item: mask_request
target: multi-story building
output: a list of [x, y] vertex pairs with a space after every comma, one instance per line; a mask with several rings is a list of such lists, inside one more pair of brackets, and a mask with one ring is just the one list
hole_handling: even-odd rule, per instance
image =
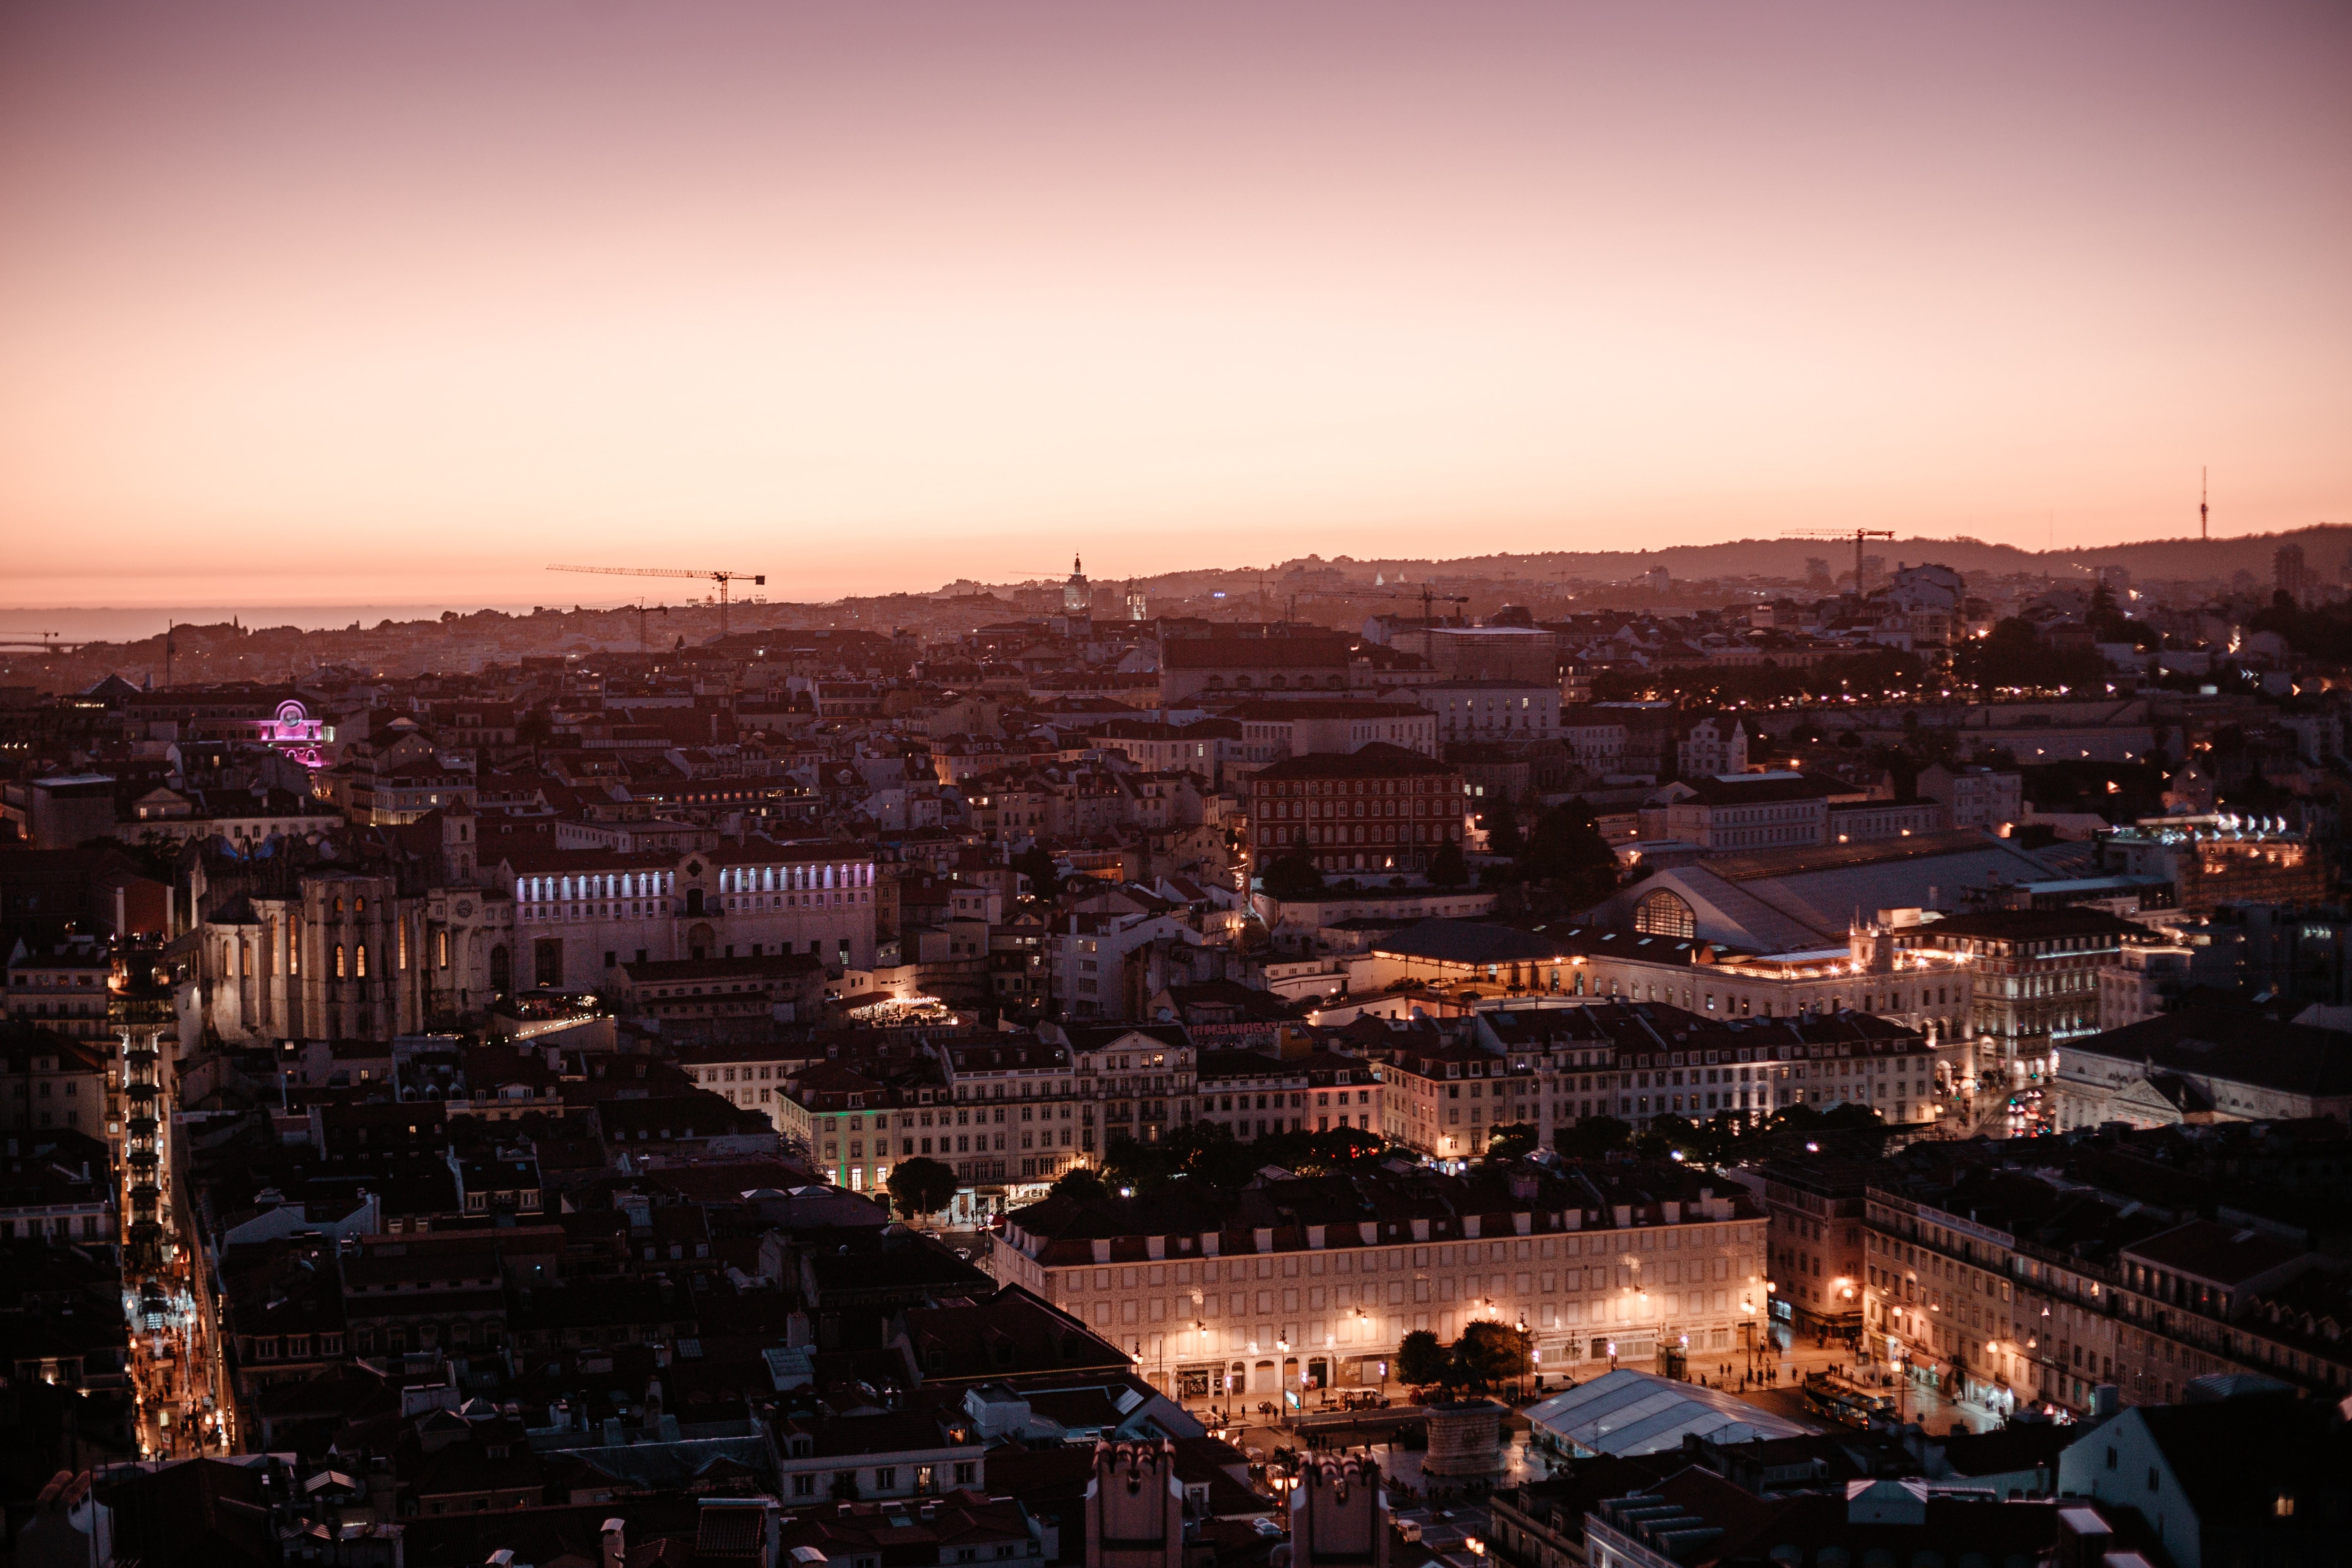
[[1342, 693], [1349, 689], [1351, 677], [1350, 638], [1318, 628], [1299, 628], [1295, 634], [1256, 637], [1161, 637], [1160, 647], [1160, 700], [1162, 707], [1177, 707], [1223, 696], [1296, 692]]
[[2062, 1051], [2053, 1086], [2052, 1126], [2060, 1131], [2118, 1123], [2141, 1129], [2222, 1121], [2352, 1119], [2352, 1037], [2338, 1030], [2278, 1021], [2257, 1013], [2227, 1007], [2203, 1007], [2167, 1013], [2070, 1042]]
[[2319, 849], [2299, 830], [2284, 826], [2273, 819], [2222, 814], [2145, 819], [2100, 837], [2099, 858], [2103, 868], [2126, 874], [2159, 876], [2174, 883], [2179, 909], [2206, 913], [2228, 903], [2293, 904], [2317, 901], [2326, 898], [2329, 875]]
[[1597, 716], [1582, 706], [1564, 709], [1560, 737], [1577, 766], [1590, 773], [1605, 777], [1624, 771], [1628, 726], [1621, 720]]
[[1677, 770], [1684, 777], [1713, 777], [1745, 773], [1748, 768], [1749, 738], [1741, 721], [1727, 716], [1714, 716], [1696, 721], [1676, 746]]
[[1920, 945], [1962, 963], [1971, 971], [1971, 1029], [1975, 1046], [1974, 1087], [1988, 1131], [2024, 1131], [2048, 1124], [2047, 1088], [2055, 1068], [2054, 1051], [2063, 1043], [2097, 1032], [2100, 973], [2115, 965], [2124, 944], [2150, 940], [2147, 928], [2095, 909], [2076, 907], [1996, 910], [1949, 918], [1920, 927]]
[[[1110, 1138], [1124, 1136], [1144, 1143], [1157, 1142], [1181, 1122], [1192, 1119], [1191, 1098], [1196, 1090], [1196, 1050], [1185, 1028], [1179, 1024], [1109, 1025], [1046, 1024], [1039, 1026], [1040, 1040], [1059, 1045], [1076, 1064], [1076, 1096], [1090, 1107], [1102, 1126], [1106, 1147]], [[1091, 1157], [1091, 1133], [1084, 1142]]]
[[1250, 821], [1255, 858], [1260, 868], [1292, 851], [1306, 855], [1324, 872], [1417, 873], [1424, 870], [1443, 845], [1460, 845], [1467, 829], [1465, 788], [1458, 770], [1403, 748], [1381, 742], [1348, 754], [1318, 753], [1297, 756], [1262, 770], [1250, 781]]
[[1399, 1047], [1383, 1069], [1381, 1105], [1386, 1136], [1444, 1160], [1482, 1155], [1496, 1127], [1528, 1124], [1547, 1145], [1586, 1117], [1608, 1116], [1641, 1126], [1662, 1115], [1703, 1121], [1727, 1113], [1757, 1121], [1789, 1105], [1864, 1104], [1895, 1125], [1930, 1121], [1938, 1097], [1937, 1052], [1923, 1037], [1885, 1019], [1852, 1012], [1769, 1020], [1710, 1020], [1662, 1003], [1602, 1003], [1580, 1005], [1490, 1008], [1476, 1013], [1475, 1040], [1460, 1046], [1413, 1042]]
[[2352, 1354], [2322, 1321], [2343, 1309], [2345, 1291], [2315, 1254], [2263, 1226], [2210, 1221], [2105, 1193], [2070, 1177], [1985, 1167], [1947, 1184], [1886, 1175], [1872, 1183], [1866, 1205], [1864, 1355], [2001, 1412], [2032, 1403], [2079, 1414], [2092, 1412], [2105, 1385], [2127, 1405], [2175, 1403], [2199, 1376], [2257, 1372], [2336, 1400], [2352, 1384]]
[[782, 844], [751, 837], [689, 853], [531, 849], [506, 850], [493, 874], [497, 887], [513, 900], [521, 985], [584, 991], [609, 983], [624, 963], [807, 953], [838, 968], [871, 968], [874, 950], [874, 860], [871, 847], [829, 842]]
[[1972, 978], [1965, 967], [1922, 948], [1916, 911], [1879, 911], [1894, 920], [1856, 925], [1841, 946], [1766, 954], [1743, 952], [1693, 940], [1694, 912], [1676, 892], [1662, 889], [1639, 900], [1632, 930], [1576, 923], [1532, 932], [1459, 920], [1418, 925], [1372, 939], [1367, 959], [1349, 962], [1349, 989], [1376, 991], [1402, 978], [1475, 989], [1481, 998], [1559, 1002], [1587, 998], [1667, 1004], [1710, 1019], [1768, 1019], [1853, 1011], [1925, 1034], [1942, 1055], [1954, 1056], [1964, 1078], [1966, 1063], [1951, 1048], [1968, 1036]]
[[1969, 765], [1949, 766], [1939, 763], [1921, 771], [1916, 784], [1921, 797], [1941, 803], [1946, 807], [1950, 827], [1999, 831], [2021, 819], [2022, 809], [2022, 776], [2020, 772]]
[[85, 935], [52, 943], [25, 939], [16, 942], [6, 963], [4, 986], [0, 986], [0, 1017], [23, 1020], [74, 1039], [95, 1040], [109, 1036], [108, 1016], [112, 956], [105, 943]]
[[[696, 1084], [740, 1107], [765, 1114], [782, 1130], [788, 1119], [782, 1110], [793, 1075], [812, 1065], [812, 1047], [805, 1044], [788, 1045], [772, 1038], [729, 1044], [695, 1044], [679, 1047], [676, 1063]], [[805, 1137], [805, 1128], [795, 1127], [794, 1137]]]
[[1706, 852], [1729, 854], [1769, 848], [1817, 846], [1828, 841], [1830, 802], [1835, 788], [1799, 773], [1778, 772], [1766, 773], [1712, 776], [1677, 782], [1660, 793], [1661, 805], [1643, 810], [1643, 833], [1648, 837], [1696, 844]]
[[1133, 973], [1129, 956], [1159, 941], [1199, 942], [1199, 935], [1181, 913], [1153, 910], [1076, 910], [1052, 918], [1042, 948], [1052, 995], [1064, 1017], [1076, 1021], [1134, 1017], [1142, 1001], [1140, 976]]
[[1182, 1192], [1087, 1203], [1063, 1194], [1013, 1213], [994, 1240], [989, 1266], [998, 1280], [1036, 1292], [1128, 1350], [1154, 1385], [1182, 1399], [1262, 1400], [1387, 1383], [1403, 1334], [1423, 1329], [1450, 1342], [1473, 1321], [1524, 1326], [1543, 1373], [1578, 1375], [1593, 1364], [1651, 1361], [1662, 1345], [1695, 1353], [1732, 1350], [1738, 1327], [1764, 1311], [1764, 1218], [1746, 1194], [1673, 1165], [1551, 1166], [1496, 1162], [1459, 1175], [1382, 1169], [1320, 1179], [1258, 1180], [1221, 1205]]
[[1002, 1157], [974, 1163], [968, 1173], [960, 1158], [954, 1162], [960, 1180], [970, 1178], [987, 1212], [1000, 1212], [1009, 1201], [1026, 1201], [1070, 1168], [1099, 1163], [1102, 1142], [1089, 1077], [1087, 1093], [1080, 1090], [1078, 1055], [1065, 1041], [1031, 1035], [959, 1041], [937, 1051], [945, 1077], [943, 1096], [992, 1127], [992, 1150]]
[[826, 973], [824, 959], [809, 953], [791, 953], [623, 963], [613, 996], [626, 1015], [661, 1020], [666, 1037], [677, 1040], [724, 1039], [741, 1034], [773, 1035], [773, 1025], [817, 1022]]
[[1439, 755], [1440, 717], [1423, 704], [1376, 700], [1290, 697], [1239, 703], [1225, 709], [1224, 721], [1238, 726], [1237, 739], [1229, 744], [1232, 761], [1249, 770], [1313, 752], [1351, 752], [1375, 743], [1397, 746], [1432, 757]]
[[1878, 800], [1832, 802], [1828, 808], [1824, 841], [1831, 844], [1864, 844], [1925, 836], [1944, 831], [1946, 808], [1940, 802], [1922, 799], [1907, 801]]
[[1791, 1323], [1798, 1331], [1849, 1336], [1860, 1331], [1864, 1321], [1865, 1199], [1874, 1167], [1870, 1163], [1820, 1155], [1799, 1155], [1774, 1159], [1761, 1168], [1763, 1198], [1769, 1219], [1769, 1258], [1772, 1273], [1769, 1285], [1774, 1319]]
[[1370, 1132], [1386, 1129], [1380, 1107], [1384, 1087], [1373, 1064], [1365, 1059], [1317, 1047], [1265, 1052], [1241, 1049], [1204, 1050], [1200, 1053], [1198, 1120], [1217, 1122], [1241, 1142], [1286, 1132], [1320, 1132], [1350, 1128]]
[[0, 1125], [12, 1133], [37, 1134], [47, 1129], [76, 1131], [120, 1149], [121, 1129], [109, 1115], [112, 1043], [66, 1036], [53, 1024], [20, 1019], [0, 1024]]
[[1412, 689], [1413, 700], [1435, 717], [1438, 740], [1443, 743], [1558, 740], [1561, 733], [1559, 692], [1556, 680], [1442, 680]]
[[2225, 993], [2237, 989], [2246, 943], [2241, 929], [2198, 919], [2150, 923], [2159, 941], [2122, 946], [2111, 966], [2098, 973], [2096, 1025], [2101, 1033], [2156, 1016], [2177, 1006], [2188, 994], [2204, 985]]

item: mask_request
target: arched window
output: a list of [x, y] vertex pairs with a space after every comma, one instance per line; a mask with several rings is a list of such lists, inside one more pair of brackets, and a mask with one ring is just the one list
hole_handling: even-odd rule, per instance
[[344, 945], [338, 943], [333, 947], [333, 973], [335, 978], [341, 979], [345, 977], [346, 970], [346, 957]]
[[362, 943], [354, 948], [356, 977], [364, 979], [368, 973], [368, 958], [366, 946]]
[[1695, 917], [1690, 906], [1674, 893], [1662, 889], [1643, 897], [1636, 906], [1634, 924], [1637, 931], [1646, 934], [1688, 939], [1695, 936]]

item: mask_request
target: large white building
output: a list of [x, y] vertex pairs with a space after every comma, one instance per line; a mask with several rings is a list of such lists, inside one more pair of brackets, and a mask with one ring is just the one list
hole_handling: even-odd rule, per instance
[[625, 962], [807, 953], [842, 969], [872, 967], [874, 949], [874, 861], [868, 847], [830, 841], [787, 844], [750, 837], [685, 854], [657, 851], [520, 849], [504, 855], [496, 879], [514, 901], [517, 986], [585, 990], [603, 984]]
[[1140, 1372], [1163, 1391], [1185, 1399], [1316, 1399], [1317, 1390], [1384, 1384], [1404, 1334], [1423, 1329], [1451, 1343], [1474, 1321], [1523, 1326], [1532, 1338], [1538, 1373], [1584, 1377], [1598, 1363], [1649, 1362], [1663, 1344], [1701, 1354], [1735, 1350], [1740, 1323], [1763, 1321], [1766, 1221], [1746, 1193], [1673, 1166], [1623, 1164], [1595, 1171], [1495, 1163], [1457, 1177], [1416, 1168], [1307, 1179], [1261, 1176], [1221, 1208], [1179, 1192], [1093, 1204], [1059, 1196], [1015, 1212], [993, 1242], [989, 1268], [1002, 1283], [1020, 1284], [1076, 1317], [1136, 1357]]

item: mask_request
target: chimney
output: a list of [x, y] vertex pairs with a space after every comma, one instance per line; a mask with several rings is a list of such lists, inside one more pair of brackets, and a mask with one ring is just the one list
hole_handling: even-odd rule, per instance
[[626, 1558], [625, 1530], [625, 1521], [618, 1517], [605, 1519], [602, 1526], [601, 1568], [625, 1568]]

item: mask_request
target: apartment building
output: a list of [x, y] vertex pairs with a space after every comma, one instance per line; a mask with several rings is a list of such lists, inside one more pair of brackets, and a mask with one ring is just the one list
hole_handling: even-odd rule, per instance
[[1253, 847], [1260, 867], [1293, 851], [1307, 855], [1324, 873], [1423, 871], [1443, 844], [1461, 845], [1467, 829], [1465, 785], [1458, 770], [1398, 746], [1380, 742], [1347, 754], [1318, 753], [1293, 757], [1260, 771], [1249, 783]]
[[767, 1035], [774, 1024], [816, 1022], [823, 1001], [826, 972], [822, 959], [805, 952], [623, 963], [614, 999], [627, 1016], [661, 1020], [666, 1037], [685, 1040], [721, 1037], [735, 1030]]
[[1200, 1100], [1199, 1120], [1216, 1122], [1243, 1142], [1283, 1132], [1321, 1132], [1349, 1128], [1386, 1135], [1381, 1104], [1385, 1087], [1373, 1063], [1364, 1058], [1317, 1047], [1273, 1053], [1234, 1049], [1201, 1051], [1197, 1084]]
[[[2101, 973], [2116, 963], [2123, 945], [2158, 940], [2147, 928], [2098, 910], [2079, 907], [1997, 910], [1948, 918], [1921, 927], [1917, 942], [1927, 951], [1947, 954], [1972, 973], [1970, 1030], [1976, 1047], [1975, 1067], [1979, 1094], [1990, 1104], [2016, 1094], [2022, 1105], [2042, 1104], [2054, 1070], [2054, 1051], [2062, 1043], [2096, 1033]], [[2046, 1111], [2021, 1115], [2012, 1131], [2023, 1131], [2046, 1120]]]
[[2035, 1404], [2081, 1415], [2093, 1411], [2103, 1385], [2126, 1404], [2173, 1404], [2197, 1377], [2254, 1372], [2337, 1400], [2352, 1386], [2352, 1352], [2330, 1329], [2346, 1293], [2315, 1253], [2259, 1225], [2219, 1222], [2105, 1193], [2065, 1176], [1979, 1168], [1947, 1184], [1874, 1181], [1867, 1196], [1863, 1353], [1932, 1387], [1955, 1390], [1998, 1411]]
[[93, 938], [81, 937], [53, 942], [22, 939], [14, 942], [5, 967], [5, 984], [0, 984], [0, 1017], [18, 1019], [78, 1040], [110, 1038], [109, 1010], [113, 960], [106, 944]]
[[1620, 720], [1595, 718], [1586, 706], [1565, 707], [1560, 736], [1576, 765], [1589, 773], [1604, 777], [1624, 770], [1628, 731], [1627, 725]]
[[1252, 769], [1313, 752], [1348, 753], [1375, 743], [1398, 746], [1433, 758], [1438, 755], [1440, 719], [1423, 704], [1363, 698], [1340, 699], [1292, 697], [1240, 703], [1225, 710], [1225, 721], [1239, 727], [1231, 752], [1234, 761]]
[[693, 1044], [678, 1048], [676, 1064], [698, 1085], [741, 1108], [765, 1113], [782, 1131], [786, 1119], [778, 1102], [785, 1098], [793, 1074], [812, 1065], [811, 1047], [805, 1044], [787, 1045], [772, 1040], [730, 1044]]
[[1799, 773], [1777, 773], [1701, 777], [1669, 784], [1656, 798], [1664, 804], [1641, 812], [1643, 837], [1696, 844], [1705, 852], [1728, 854], [1769, 848], [1817, 846], [1829, 841], [1830, 801], [1835, 787]]
[[1663, 1004], [1601, 1003], [1580, 1005], [1481, 1009], [1473, 1042], [1457, 1045], [1415, 1043], [1401, 1047], [1384, 1067], [1381, 1108], [1387, 1137], [1443, 1160], [1481, 1156], [1496, 1128], [1525, 1123], [1548, 1145], [1580, 1120], [1601, 1114], [1641, 1125], [1660, 1115], [1703, 1121], [1727, 1112], [1759, 1121], [1789, 1105], [1869, 1105], [1892, 1124], [1930, 1121], [1938, 1097], [1937, 1050], [1919, 1034], [1870, 1015], [1849, 1013], [1768, 1020], [1710, 1020]]
[[1561, 734], [1559, 689], [1556, 681], [1489, 680], [1441, 680], [1412, 689], [1414, 700], [1435, 717], [1437, 738], [1444, 743], [1559, 740]]
[[[940, 1160], [956, 1171], [960, 1181], [978, 1184], [1002, 1181], [1007, 1141], [1016, 1130], [1006, 1119], [1007, 1107], [964, 1107], [959, 1118], [930, 1061], [895, 1064], [868, 1058], [851, 1062], [827, 1059], [799, 1064], [776, 1095], [770, 1115], [782, 1139], [802, 1142], [817, 1171], [853, 1192], [880, 1192], [898, 1159], [919, 1156]], [[1036, 1105], [1014, 1107], [1031, 1125], [1022, 1136], [1034, 1149]]]
[[1867, 1191], [1875, 1167], [1868, 1162], [1820, 1155], [1798, 1155], [1772, 1160], [1762, 1168], [1762, 1196], [1769, 1219], [1770, 1293], [1774, 1319], [1790, 1323], [1801, 1332], [1826, 1332], [1845, 1337], [1862, 1329], [1866, 1273], [1864, 1237]]
[[1979, 766], [1948, 766], [1939, 763], [1921, 771], [1916, 781], [1917, 793], [1925, 799], [1939, 802], [1946, 807], [1950, 827], [1999, 831], [2020, 820], [2022, 814], [2021, 773]]
[[1256, 1180], [1222, 1206], [1181, 1192], [1087, 1204], [1062, 1194], [1013, 1213], [991, 1247], [991, 1273], [1054, 1302], [1129, 1352], [1155, 1387], [1183, 1399], [1260, 1400], [1387, 1383], [1403, 1334], [1423, 1329], [1450, 1342], [1475, 1320], [1524, 1325], [1544, 1373], [1579, 1375], [1596, 1363], [1649, 1362], [1663, 1344], [1699, 1353], [1732, 1350], [1739, 1325], [1763, 1311], [1765, 1219], [1748, 1197], [1673, 1165], [1616, 1164], [1595, 1168], [1523, 1162], [1485, 1164], [1460, 1175], [1389, 1166], [1339, 1176]]

